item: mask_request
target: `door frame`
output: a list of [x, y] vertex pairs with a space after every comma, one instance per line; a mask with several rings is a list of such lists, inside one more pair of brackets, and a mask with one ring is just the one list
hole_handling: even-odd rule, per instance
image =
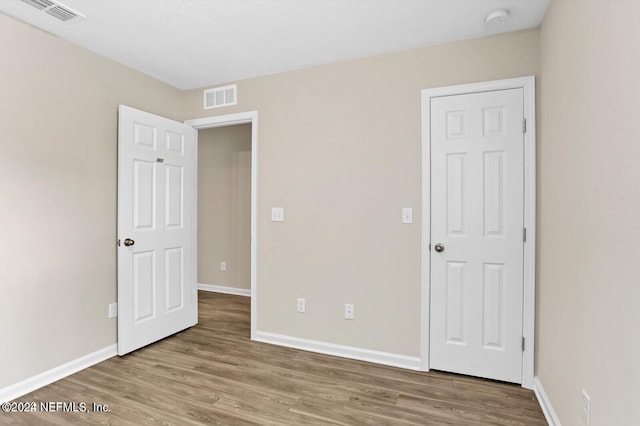
[[[213, 128], [242, 124], [251, 124], [251, 236], [251, 322], [251, 339], [254, 340], [255, 335], [257, 328], [257, 257], [257, 213], [258, 153], [258, 111], [239, 112], [238, 113], [187, 120], [184, 123], [194, 127], [197, 131]], [[192, 266], [194, 273], [194, 277], [197, 277], [197, 218], [195, 219], [192, 231], [194, 245], [193, 249], [194, 257], [192, 261]], [[195, 153], [196, 167], [196, 177], [197, 175], [198, 151], [197, 136]], [[197, 196], [196, 194], [195, 201], [194, 210], [197, 216]], [[197, 194], [197, 179], [195, 189]]]
[[524, 243], [523, 336], [526, 342], [522, 361], [522, 387], [532, 389], [534, 385], [535, 303], [536, 193], [536, 163], [535, 76], [524, 77], [426, 89], [421, 91], [422, 137], [422, 205], [421, 286], [421, 316], [420, 351], [421, 369], [429, 371], [430, 317], [430, 263], [431, 223], [430, 219], [431, 207], [431, 158], [430, 154], [431, 140], [430, 129], [431, 99], [437, 97], [522, 88], [524, 97], [523, 113], [526, 120], [526, 130], [524, 137], [524, 224], [526, 230], [526, 239]]

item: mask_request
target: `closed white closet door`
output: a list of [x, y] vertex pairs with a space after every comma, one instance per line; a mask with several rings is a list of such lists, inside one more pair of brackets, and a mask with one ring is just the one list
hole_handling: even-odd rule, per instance
[[431, 99], [431, 269], [430, 368], [518, 383], [522, 382], [523, 242], [523, 159], [523, 89], [512, 89], [478, 93], [440, 97]]

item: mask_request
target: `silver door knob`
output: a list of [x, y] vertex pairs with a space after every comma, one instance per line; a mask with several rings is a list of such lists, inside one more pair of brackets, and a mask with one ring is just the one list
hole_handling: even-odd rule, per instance
[[[434, 247], [435, 251], [439, 253], [443, 252], [445, 250], [445, 246], [441, 243], [436, 243]], [[126, 242], [125, 243], [126, 245]]]
[[128, 247], [131, 246], [133, 246], [135, 243], [135, 241], [129, 238], [126, 238], [124, 241], [124, 245]]

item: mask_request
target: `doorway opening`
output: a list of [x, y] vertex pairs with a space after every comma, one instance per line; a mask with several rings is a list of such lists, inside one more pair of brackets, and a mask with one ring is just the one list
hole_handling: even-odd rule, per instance
[[[216, 185], [206, 185], [202, 192], [198, 186], [197, 208], [198, 218], [193, 231], [198, 248], [193, 267], [197, 272], [199, 287], [205, 289], [246, 295], [251, 297], [251, 336], [253, 340], [257, 329], [257, 209], [258, 115], [257, 111], [246, 112], [184, 121], [198, 131], [198, 149], [195, 154], [199, 168], [202, 164], [205, 169], [203, 174], [198, 169], [198, 183], [212, 173], [226, 174], [220, 170], [221, 164], [214, 167], [204, 166], [210, 156], [216, 152], [227, 152], [230, 158], [229, 165], [233, 166], [235, 161], [235, 173], [232, 169], [226, 176], [236, 196], [229, 193], [228, 202], [234, 204], [227, 207], [244, 218], [231, 219], [231, 213], [227, 213], [229, 220], [226, 225], [237, 228], [238, 241], [228, 243], [226, 250], [237, 261], [214, 257], [225, 255], [216, 249], [198, 240], [210, 238], [206, 230], [224, 227], [214, 218], [200, 216], [210, 211], [220, 211], [217, 207], [210, 205], [217, 200], [208, 200], [206, 195], [217, 192]], [[232, 147], [228, 141], [226, 146], [215, 146], [215, 140], [222, 137], [231, 140], [238, 139], [239, 145]], [[201, 282], [219, 276], [223, 277], [226, 273], [228, 280], [221, 278], [222, 282], [205, 283]], [[250, 222], [248, 231], [246, 225], [247, 207]], [[250, 198], [247, 202], [246, 192], [250, 192]], [[204, 158], [200, 161], [200, 147]], [[244, 288], [248, 279], [250, 288]], [[230, 271], [237, 269], [235, 277]], [[250, 143], [245, 140], [246, 136], [250, 136]], [[204, 226], [202, 232], [199, 230], [202, 222]], [[233, 235], [235, 229], [231, 229], [229, 235]], [[247, 230], [249, 247], [247, 249]], [[207, 141], [214, 143], [206, 146]], [[249, 271], [245, 270], [248, 262]], [[227, 271], [221, 271], [226, 267]]]
[[197, 189], [198, 209], [197, 254], [198, 258], [197, 281], [199, 290], [246, 296], [251, 296], [251, 233], [251, 124], [247, 123], [199, 130], [198, 135], [198, 170]]

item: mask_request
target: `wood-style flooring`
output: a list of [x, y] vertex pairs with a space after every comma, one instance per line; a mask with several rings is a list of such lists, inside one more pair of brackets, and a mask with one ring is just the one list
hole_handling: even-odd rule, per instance
[[250, 299], [245, 297], [199, 292], [199, 325], [123, 357], [114, 357], [18, 399], [24, 402], [64, 402], [84, 402], [90, 411], [92, 403], [109, 405], [109, 412], [72, 412], [0, 413], [0, 424], [39, 425], [200, 425], [205, 424], [228, 425], [547, 425], [533, 392], [519, 386], [440, 372], [416, 372], [254, 342], [250, 340]]

